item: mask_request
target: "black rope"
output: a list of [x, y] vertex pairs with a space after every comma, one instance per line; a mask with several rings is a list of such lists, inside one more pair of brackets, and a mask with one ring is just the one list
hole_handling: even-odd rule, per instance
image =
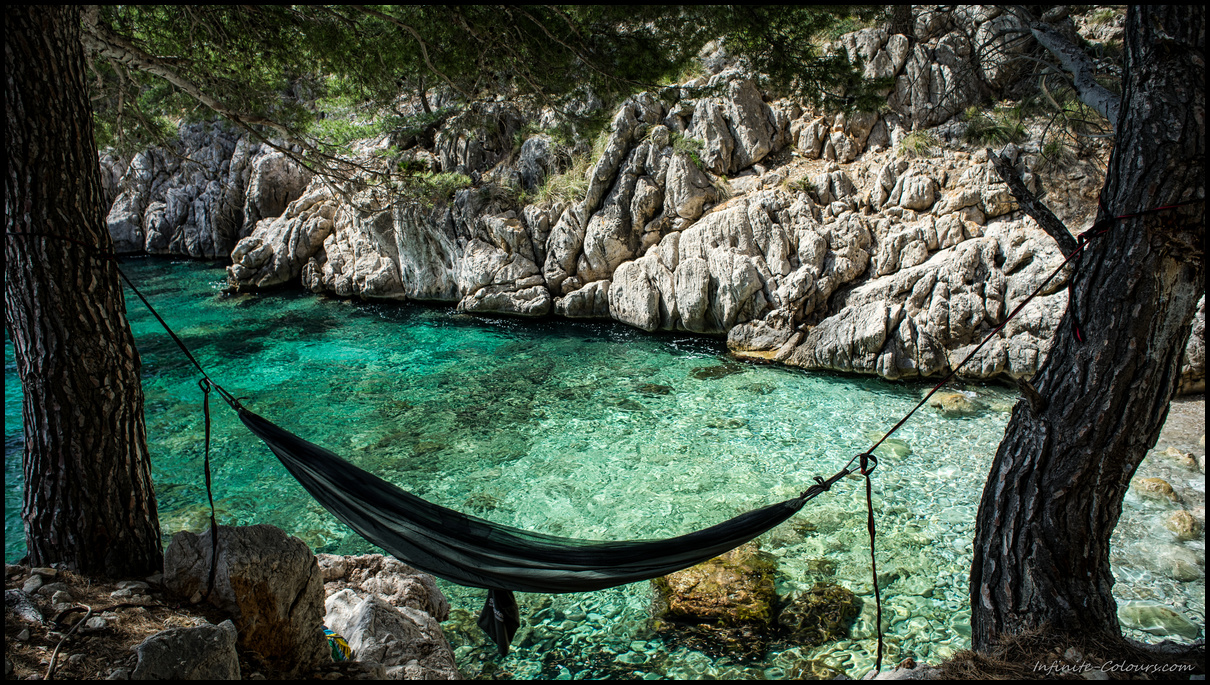
[[209, 395], [212, 384], [209, 379], [200, 379], [199, 386], [203, 392], [203, 406], [205, 431], [204, 454], [204, 468], [206, 489], [210, 508], [210, 527], [212, 535], [212, 558], [205, 598], [209, 598], [214, 589], [216, 579], [218, 551], [218, 532], [212, 490], [212, 483], [210, 459], [211, 423], [209, 404]]

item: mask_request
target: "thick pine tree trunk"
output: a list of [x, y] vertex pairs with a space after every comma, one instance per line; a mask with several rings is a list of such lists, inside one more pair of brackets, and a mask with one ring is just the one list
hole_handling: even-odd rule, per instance
[[79, 8], [7, 6], [5, 11], [6, 153], [5, 322], [14, 345], [23, 391], [25, 497], [22, 509], [30, 563], [36, 566], [58, 563], [87, 574], [118, 576], [144, 575], [162, 569], [162, 552], [145, 435], [139, 363], [114, 262], [97, 255], [113, 250], [102, 214], [102, 194], [80, 36]]
[[1128, 14], [1123, 102], [1099, 220], [1191, 200], [1204, 201], [1175, 210], [1114, 222], [1108, 233], [1094, 239], [1083, 257], [1074, 297], [1085, 341], [1075, 341], [1070, 307], [1055, 336], [1049, 356], [1032, 382], [1047, 405], [1035, 412], [1023, 402], [1017, 404], [997, 454], [979, 507], [971, 582], [974, 648], [985, 649], [1000, 637], [1044, 626], [1061, 631], [1120, 636], [1109, 556], [1109, 539], [1118, 521], [1130, 479], [1159, 434], [1177, 385], [1190, 322], [1204, 289], [1205, 78], [1204, 57], [1205, 8], [1193, 6], [1132, 8]]

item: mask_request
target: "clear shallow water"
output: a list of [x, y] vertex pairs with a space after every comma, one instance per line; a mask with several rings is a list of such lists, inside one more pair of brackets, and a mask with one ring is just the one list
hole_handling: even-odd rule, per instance
[[[817, 475], [831, 475], [916, 403], [926, 387], [744, 364], [728, 359], [721, 341], [653, 335], [615, 324], [471, 318], [443, 308], [357, 303], [296, 294], [222, 296], [223, 271], [210, 265], [133, 259], [125, 268], [218, 382], [276, 423], [431, 501], [522, 528], [584, 538], [651, 538], [680, 534], [798, 493]], [[456, 610], [446, 629], [465, 674], [504, 677], [786, 677], [811, 664], [861, 676], [872, 664], [872, 605], [862, 483], [845, 481], [759, 541], [778, 561], [783, 596], [825, 580], [846, 586], [869, 601], [851, 640], [814, 649], [778, 647], [759, 663], [730, 663], [658, 638], [648, 627], [649, 588], [645, 582], [597, 593], [554, 596], [520, 595], [525, 627], [508, 659], [495, 658], [474, 623], [484, 592], [442, 584]], [[969, 644], [968, 577], [976, 505], [1014, 394], [995, 386], [968, 386], [991, 409], [976, 417], [948, 420], [927, 407], [895, 435], [910, 446], [910, 455], [885, 458], [875, 477], [880, 570], [899, 576], [883, 593], [892, 664], [908, 652], [934, 662]], [[148, 433], [165, 542], [180, 529], [202, 530], [208, 520], [202, 470], [202, 415], [195, 375], [167, 335], [132, 296], [127, 295], [131, 320], [143, 359]], [[317, 551], [346, 554], [376, 551], [314, 503], [261, 443], [216, 401], [212, 450], [216, 506], [222, 524], [271, 523], [299, 536]], [[12, 561], [24, 553], [20, 520], [20, 392], [10, 345], [6, 343], [5, 422], [5, 556]], [[1173, 597], [1186, 616], [1204, 626], [1204, 593], [1142, 570], [1124, 568], [1128, 597]]]

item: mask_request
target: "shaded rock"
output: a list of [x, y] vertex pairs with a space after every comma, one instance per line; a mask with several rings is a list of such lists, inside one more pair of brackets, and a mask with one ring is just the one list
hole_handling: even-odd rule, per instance
[[[216, 580], [214, 589], [207, 601], [230, 614], [234, 618], [242, 645], [261, 654], [267, 661], [283, 672], [304, 672], [327, 660], [330, 653], [322, 632], [323, 600], [322, 578], [315, 557], [303, 542], [268, 524], [245, 527], [220, 526]], [[184, 598], [206, 591], [211, 562], [211, 532], [199, 535], [183, 531], [174, 536], [165, 554], [164, 584], [169, 590]]]
[[805, 592], [791, 599], [787, 606], [778, 614], [777, 621], [781, 629], [789, 634], [791, 640], [798, 644], [812, 646], [847, 638], [851, 627], [861, 611], [862, 601], [851, 591], [834, 584], [820, 583]]
[[136, 680], [240, 680], [239, 660], [236, 650], [237, 631], [231, 621], [227, 620], [218, 625], [206, 625], [193, 628], [180, 628], [163, 631], [147, 638], [135, 648], [139, 661], [129, 677]]
[[1192, 325], [1191, 335], [1186, 347], [1178, 392], [1184, 394], [1205, 392], [1206, 387], [1205, 374], [1205, 297], [1204, 294], [1199, 303]]
[[636, 392], [650, 396], [666, 396], [673, 393], [673, 389], [671, 386], [649, 383], [635, 385]]
[[346, 638], [356, 660], [376, 663], [384, 666], [387, 679], [460, 679], [454, 660], [453, 652], [441, 631], [440, 625], [431, 615], [408, 606], [395, 607], [373, 594], [361, 600], [352, 589], [345, 589], [329, 597], [325, 604], [326, 611], [325, 624]]
[[10, 589], [5, 591], [5, 610], [14, 612], [17, 616], [26, 621], [38, 623], [42, 623], [44, 619], [42, 613], [30, 598], [29, 593], [22, 590]]
[[557, 171], [557, 161], [553, 147], [553, 140], [547, 135], [535, 135], [525, 140], [521, 147], [517, 163], [517, 169], [520, 174], [523, 188], [531, 191], [541, 186], [548, 175]]
[[1177, 637], [1189, 640], [1196, 639], [1200, 632], [1199, 627], [1180, 613], [1166, 605], [1151, 601], [1136, 600], [1121, 602], [1118, 607], [1118, 617], [1123, 625], [1159, 636], [1171, 638]]

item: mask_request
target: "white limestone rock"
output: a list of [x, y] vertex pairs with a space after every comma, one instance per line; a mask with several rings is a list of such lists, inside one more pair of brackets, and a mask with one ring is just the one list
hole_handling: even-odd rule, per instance
[[371, 594], [363, 598], [349, 588], [329, 596], [325, 604], [325, 624], [347, 640], [356, 660], [375, 663], [384, 666], [388, 680], [433, 679], [460, 679], [451, 649], [434, 617], [410, 606], [394, 606], [376, 595]]

